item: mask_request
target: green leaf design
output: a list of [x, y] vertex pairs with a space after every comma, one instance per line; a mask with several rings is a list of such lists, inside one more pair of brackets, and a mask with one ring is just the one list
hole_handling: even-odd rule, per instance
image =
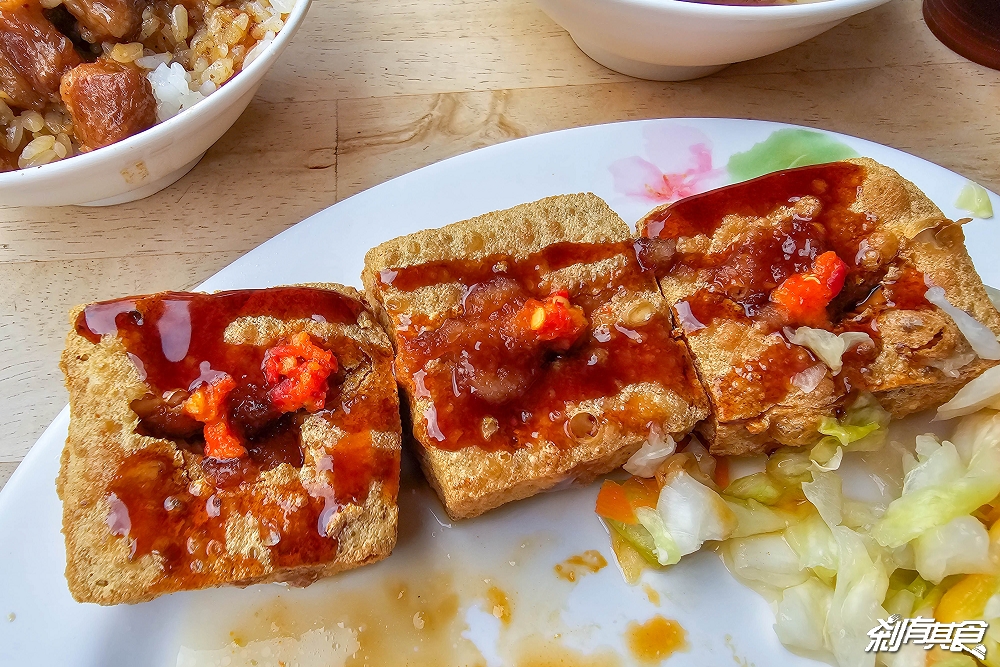
[[775, 131], [765, 140], [756, 144], [746, 152], [733, 154], [727, 165], [727, 169], [734, 182], [752, 179], [774, 171], [835, 161], [858, 156], [857, 152], [845, 144], [824, 133], [800, 129], [789, 128]]

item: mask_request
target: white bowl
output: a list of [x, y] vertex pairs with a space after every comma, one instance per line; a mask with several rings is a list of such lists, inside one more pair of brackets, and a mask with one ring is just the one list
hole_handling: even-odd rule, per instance
[[686, 80], [708, 75], [720, 70], [729, 64], [767, 55], [803, 42], [835, 26], [851, 16], [883, 4], [889, 0], [827, 0], [802, 4], [770, 6], [739, 6], [704, 4], [679, 0], [536, 0], [543, 10], [567, 30], [581, 50], [597, 62], [613, 70], [639, 78], [666, 81]]
[[41, 166], [0, 173], [0, 205], [25, 206], [91, 205], [96, 206], [119, 204], [147, 197], [169, 186], [190, 171], [206, 152], [236, 121], [249, 104], [267, 71], [277, 59], [301, 24], [312, 0], [298, 0], [283, 27], [262, 54], [209, 97], [177, 115], [142, 132], [107, 147]]

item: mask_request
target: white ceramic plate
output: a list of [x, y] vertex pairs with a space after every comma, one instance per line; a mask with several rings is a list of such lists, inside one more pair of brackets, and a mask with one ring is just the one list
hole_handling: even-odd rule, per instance
[[[625, 639], [629, 624], [659, 615], [679, 621], [687, 633], [687, 649], [669, 658], [671, 666], [819, 664], [784, 651], [772, 632], [773, 615], [763, 600], [734, 581], [714, 553], [701, 553], [664, 572], [646, 572], [639, 587], [627, 586], [615, 566], [607, 535], [592, 510], [597, 487], [562, 490], [510, 505], [475, 520], [450, 525], [436, 499], [414, 473], [406, 475], [400, 497], [400, 538], [396, 551], [386, 561], [297, 590], [275, 585], [174, 594], [143, 605], [108, 608], [74, 603], [63, 578], [64, 552], [54, 480], [69, 419], [65, 409], [39, 440], [0, 494], [0, 665], [244, 665], [252, 653], [258, 664], [341, 665], [357, 645], [361, 647], [347, 665], [450, 665], [637, 665]], [[661, 200], [720, 185], [744, 174], [764, 157], [791, 165], [856, 152], [892, 166], [925, 190], [952, 219], [968, 216], [953, 206], [967, 179], [915, 157], [859, 139], [762, 122], [719, 119], [671, 119], [580, 128], [497, 145], [433, 165], [374, 188], [327, 209], [274, 238], [207, 281], [201, 288], [211, 290], [330, 280], [358, 285], [365, 250], [386, 239], [554, 194], [591, 190], [604, 198], [631, 224]], [[994, 221], [975, 221], [966, 227], [970, 251], [985, 282], [1000, 286], [1000, 268], [993, 251], [1000, 242]], [[555, 565], [589, 550], [598, 550], [611, 564], [595, 573], [583, 570], [573, 582], [557, 576]], [[730, 162], [730, 157], [769, 139], [750, 156]], [[1000, 199], [990, 194], [994, 209], [1000, 210]], [[497, 619], [509, 608], [509, 624]]]

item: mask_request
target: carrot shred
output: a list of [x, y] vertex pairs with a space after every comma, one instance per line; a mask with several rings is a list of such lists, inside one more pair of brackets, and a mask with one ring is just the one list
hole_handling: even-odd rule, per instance
[[611, 480], [606, 480], [602, 485], [597, 497], [595, 511], [600, 516], [628, 524], [637, 524], [637, 517], [622, 486]]
[[728, 457], [722, 456], [717, 456], [714, 477], [716, 483], [720, 489], [724, 489], [729, 486], [730, 480], [729, 461]]
[[660, 488], [655, 479], [650, 479], [633, 476], [624, 483], [622, 488], [632, 509], [643, 507], [655, 508], [659, 497]]

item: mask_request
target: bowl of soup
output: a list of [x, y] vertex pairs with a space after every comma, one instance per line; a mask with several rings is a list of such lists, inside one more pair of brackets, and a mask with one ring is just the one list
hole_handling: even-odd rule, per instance
[[613, 70], [638, 78], [666, 81], [687, 80], [709, 75], [733, 63], [764, 56], [796, 45], [832, 28], [851, 16], [884, 4], [887, 0], [536, 0], [544, 11], [567, 30], [581, 50], [595, 61]]

